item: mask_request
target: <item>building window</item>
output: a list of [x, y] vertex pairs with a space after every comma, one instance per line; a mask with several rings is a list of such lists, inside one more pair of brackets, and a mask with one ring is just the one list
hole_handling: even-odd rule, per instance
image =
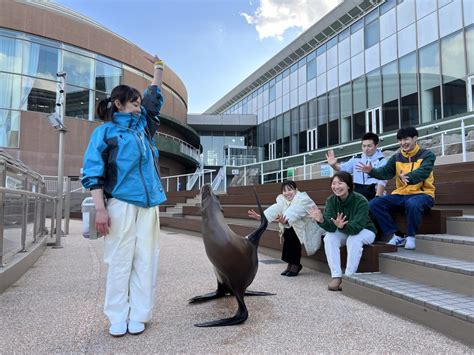
[[443, 92], [443, 111], [444, 117], [448, 117], [454, 115], [466, 112], [467, 108], [466, 91], [466, 83], [465, 79], [466, 73], [466, 66], [464, 60], [465, 53], [464, 48], [463, 34], [460, 30], [459, 32], [441, 40], [441, 49]]
[[0, 147], [15, 148], [19, 148], [20, 115], [20, 111], [16, 111], [0, 109]]
[[56, 97], [56, 92], [57, 90], [55, 82], [27, 77], [22, 77], [22, 96], [21, 100], [22, 104], [22, 110], [34, 111], [38, 112], [51, 113], [55, 111]]
[[340, 135], [341, 143], [349, 142], [351, 139], [351, 126], [352, 104], [352, 98], [351, 85], [350, 83], [340, 87], [340, 108], [341, 126], [341, 130]]
[[122, 69], [103, 63], [99, 61], [96, 61], [95, 87], [95, 89], [110, 94], [114, 87], [120, 84], [122, 75]]
[[400, 105], [401, 115], [401, 127], [414, 126], [419, 124], [418, 105], [417, 75], [417, 63], [416, 52], [413, 52], [399, 59], [399, 66], [401, 101]]
[[92, 88], [93, 82], [92, 74], [93, 70], [93, 60], [89, 58], [79, 55], [65, 51], [64, 52], [64, 58], [63, 69], [67, 74], [67, 84], [74, 85], [86, 88]]
[[21, 55], [22, 51], [22, 41], [10, 38], [4, 37], [0, 37], [0, 71], [10, 72], [15, 73], [21, 73], [22, 65], [21, 67], [22, 59]]
[[364, 41], [365, 49], [369, 48], [375, 44], [379, 42], [380, 38], [379, 21], [378, 19], [365, 26], [364, 37]]
[[434, 43], [424, 47], [419, 50], [419, 61], [420, 83], [421, 122], [429, 122], [442, 118], [441, 111], [440, 76], [439, 53], [439, 46], [438, 41]]
[[398, 96], [399, 88], [397, 60], [382, 67], [382, 82], [383, 102], [382, 106], [383, 128], [383, 132], [388, 132], [399, 128], [398, 107]]
[[90, 100], [91, 96], [90, 94], [90, 90], [76, 87], [68, 85], [66, 92], [66, 98], [65, 115], [67, 116], [81, 118], [85, 119], [89, 119], [89, 112], [92, 116], [92, 110], [90, 110]]

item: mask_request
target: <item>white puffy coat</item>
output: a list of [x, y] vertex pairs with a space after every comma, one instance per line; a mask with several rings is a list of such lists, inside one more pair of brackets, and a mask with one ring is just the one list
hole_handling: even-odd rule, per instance
[[[292, 201], [287, 201], [282, 194], [278, 195], [276, 199], [276, 203], [267, 208], [264, 212], [265, 215], [270, 222], [275, 220], [279, 215], [283, 215], [288, 221], [286, 228], [293, 227], [294, 230], [300, 241], [305, 247], [307, 254], [310, 255], [314, 254], [320, 248], [322, 237], [326, 232], [309, 216], [307, 210], [310, 206], [315, 205], [314, 201], [310, 198], [306, 192], [297, 191]], [[282, 236], [285, 226], [279, 223], [280, 231], [280, 237]]]

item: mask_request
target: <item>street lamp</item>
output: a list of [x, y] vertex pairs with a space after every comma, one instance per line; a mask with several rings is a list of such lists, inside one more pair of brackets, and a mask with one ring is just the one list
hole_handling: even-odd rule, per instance
[[63, 191], [64, 165], [65, 134], [67, 131], [64, 124], [64, 96], [66, 85], [66, 72], [59, 72], [56, 74], [60, 81], [57, 83], [57, 94], [55, 112], [49, 115], [48, 116], [49, 123], [59, 132], [59, 142], [58, 165], [58, 184], [57, 191], [58, 201], [56, 213], [56, 242], [53, 248], [62, 248], [61, 244], [62, 228]]

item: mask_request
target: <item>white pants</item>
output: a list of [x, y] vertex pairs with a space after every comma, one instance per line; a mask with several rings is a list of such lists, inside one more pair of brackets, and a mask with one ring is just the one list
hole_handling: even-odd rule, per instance
[[346, 245], [347, 245], [347, 260], [345, 274], [350, 275], [354, 274], [357, 270], [363, 251], [363, 245], [372, 243], [375, 239], [375, 233], [367, 229], [363, 229], [358, 235], [348, 235], [338, 230], [332, 233], [328, 232], [324, 238], [325, 251], [327, 260], [330, 268], [332, 277], [341, 277], [342, 275], [340, 255], [340, 247]]
[[111, 221], [109, 233], [105, 238], [104, 259], [108, 267], [104, 312], [109, 319], [111, 323], [115, 323], [130, 320], [142, 322], [150, 321], [154, 300], [159, 257], [159, 237], [160, 231], [158, 207], [142, 208], [114, 199], [110, 199], [107, 204], [107, 208]]

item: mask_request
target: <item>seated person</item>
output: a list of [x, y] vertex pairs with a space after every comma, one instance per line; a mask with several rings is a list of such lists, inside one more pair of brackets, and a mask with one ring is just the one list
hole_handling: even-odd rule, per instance
[[338, 162], [333, 150], [329, 150], [326, 155], [328, 164], [336, 171], [345, 171], [350, 173], [353, 175], [354, 187], [354, 191], [364, 195], [369, 201], [377, 196], [382, 196], [385, 190], [386, 180], [379, 180], [369, 176], [364, 172], [357, 170], [357, 166], [361, 163], [370, 164], [376, 168], [382, 167], [387, 161], [380, 149], [378, 149], [379, 138], [377, 134], [369, 132], [362, 136], [362, 153], [357, 155], [356, 155], [346, 162], [338, 163]]
[[[388, 244], [399, 246], [405, 246], [405, 249], [416, 249], [415, 236], [422, 218], [422, 214], [433, 207], [435, 190], [433, 168], [436, 157], [431, 151], [422, 148], [417, 144], [418, 132], [414, 127], [400, 128], [396, 135], [400, 146], [400, 151], [392, 156], [384, 167], [375, 169], [369, 164], [360, 164], [358, 169], [377, 179], [389, 179], [396, 176], [396, 189], [389, 195], [376, 198], [370, 202], [370, 209], [384, 236], [392, 236]], [[392, 215], [393, 211], [401, 208], [405, 209], [407, 222], [407, 238], [400, 236]]]
[[345, 271], [345, 275], [352, 275], [357, 271], [363, 250], [363, 245], [372, 243], [375, 239], [376, 228], [369, 216], [369, 204], [366, 198], [362, 195], [354, 191], [352, 175], [345, 171], [341, 171], [334, 174], [331, 180], [331, 188], [334, 194], [329, 197], [326, 202], [324, 213], [315, 206], [309, 209], [309, 213], [314, 220], [327, 232], [324, 238], [325, 251], [332, 278], [328, 286], [329, 291], [341, 291], [342, 275], [340, 253], [340, 246], [347, 245], [347, 263]]
[[[319, 227], [308, 214], [307, 210], [312, 206], [316, 206], [314, 202], [305, 192], [298, 191], [295, 181], [284, 181], [281, 186], [281, 194], [277, 196], [276, 203], [269, 207], [263, 212], [269, 221], [275, 221], [279, 223], [280, 231], [280, 240], [283, 239], [282, 260], [288, 263], [287, 267], [280, 275], [292, 277], [297, 276], [302, 268], [301, 261], [301, 245], [304, 244], [307, 255], [312, 255], [320, 248], [321, 242], [321, 237], [325, 231]], [[248, 210], [249, 217], [260, 220], [260, 215], [253, 210]]]

